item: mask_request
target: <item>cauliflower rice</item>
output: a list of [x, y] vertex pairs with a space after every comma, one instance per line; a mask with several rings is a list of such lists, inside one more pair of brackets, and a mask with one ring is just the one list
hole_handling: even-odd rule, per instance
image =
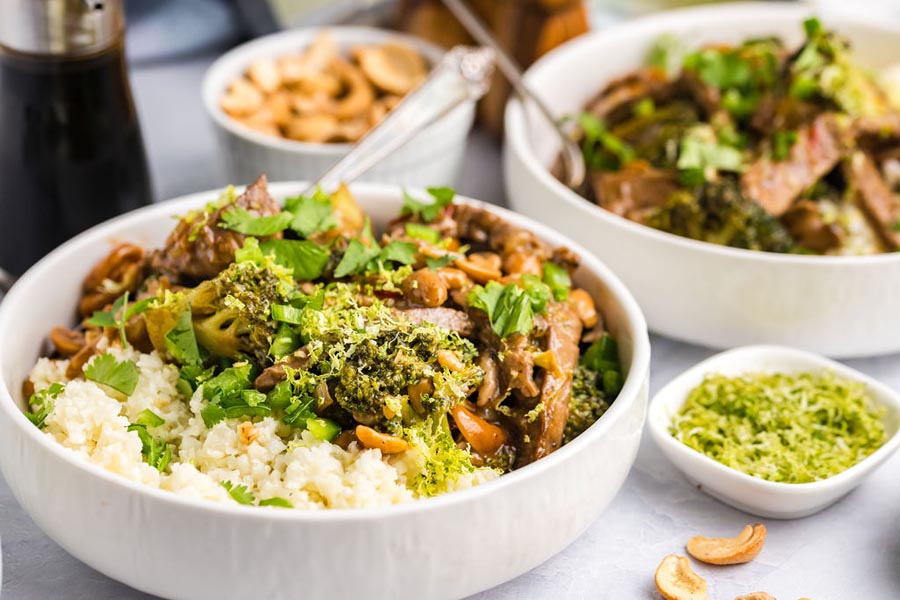
[[[208, 430], [200, 414], [205, 402], [199, 389], [187, 403], [177, 391], [178, 367], [163, 362], [156, 352], [147, 354], [112, 346], [105, 350], [119, 360], [132, 360], [140, 370], [137, 387], [129, 397], [91, 381], [66, 378], [67, 360], [39, 359], [29, 376], [37, 393], [56, 383], [65, 383], [65, 388], [55, 399], [43, 431], [68, 450], [97, 465], [133, 481], [188, 496], [224, 503], [237, 503], [222, 482], [245, 486], [259, 500], [282, 497], [298, 509], [349, 508], [375, 507], [402, 503], [418, 498], [406, 483], [422, 469], [424, 459], [415, 448], [394, 456], [383, 456], [378, 449], [361, 449], [354, 441], [346, 450], [333, 443], [317, 439], [307, 431], [297, 432], [268, 416], [254, 423], [249, 418], [225, 419]], [[150, 429], [153, 435], [174, 446], [170, 467], [162, 473], [142, 460], [142, 443], [137, 432], [127, 429], [148, 408], [166, 422]], [[467, 488], [499, 476], [493, 469], [482, 468], [456, 477], [447, 491]]]

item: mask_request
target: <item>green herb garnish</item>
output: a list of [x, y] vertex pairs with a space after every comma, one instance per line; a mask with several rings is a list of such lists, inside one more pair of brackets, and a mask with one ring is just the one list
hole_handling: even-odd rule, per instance
[[176, 361], [183, 365], [198, 365], [201, 361], [201, 353], [195, 337], [193, 326], [191, 309], [189, 307], [180, 313], [176, 325], [165, 336], [166, 349]]
[[261, 237], [270, 236], [282, 231], [290, 226], [295, 216], [286, 210], [274, 215], [264, 216], [254, 216], [245, 209], [237, 206], [223, 213], [218, 226], [227, 229], [246, 235]]
[[279, 497], [274, 497], [266, 499], [259, 501], [258, 506], [267, 506], [283, 508], [293, 508], [293, 504], [286, 499]]
[[250, 492], [246, 486], [242, 484], [234, 484], [229, 481], [222, 481], [221, 484], [229, 493], [235, 501], [243, 505], [253, 505], [255, 502], [255, 498], [252, 492]]
[[137, 432], [142, 444], [142, 455], [146, 463], [155, 468], [160, 472], [164, 472], [171, 460], [172, 456], [172, 446], [150, 435], [148, 431], [148, 425], [137, 423], [133, 423], [127, 429], [128, 432]]
[[84, 369], [84, 375], [86, 379], [108, 386], [128, 396], [134, 392], [138, 381], [138, 370], [136, 364], [130, 360], [118, 361], [109, 353], [96, 356]]
[[571, 279], [567, 270], [555, 263], [547, 261], [543, 264], [542, 271], [542, 279], [544, 283], [548, 285], [553, 294], [555, 300], [561, 302], [567, 300], [572, 283]]
[[577, 117], [584, 134], [584, 138], [582, 142], [582, 151], [586, 162], [589, 168], [603, 170], [617, 170], [634, 160], [635, 152], [630, 146], [608, 131], [604, 122], [593, 114], [587, 113], [582, 113]]
[[43, 428], [47, 418], [52, 411], [54, 405], [53, 400], [66, 389], [62, 383], [54, 383], [47, 388], [31, 395], [29, 399], [29, 404], [33, 412], [25, 412], [25, 416], [38, 428]]
[[414, 198], [404, 190], [404, 203], [401, 211], [401, 215], [411, 215], [420, 219], [426, 223], [433, 222], [445, 208], [451, 204], [455, 196], [455, 190], [445, 187], [432, 187], [425, 190], [434, 198], [434, 203], [425, 203]]
[[536, 276], [532, 276], [531, 289], [527, 291], [514, 284], [502, 285], [494, 281], [489, 281], [485, 287], [477, 286], [467, 295], [470, 306], [483, 310], [489, 317], [493, 329], [502, 339], [514, 333], [527, 334], [533, 327], [533, 315], [544, 308], [550, 293], [549, 287], [542, 283]]
[[782, 161], [786, 159], [790, 156], [791, 149], [798, 139], [798, 132], [793, 129], [788, 131], [776, 131], [773, 137], [772, 158], [777, 161]]
[[330, 258], [329, 250], [313, 242], [302, 240], [269, 239], [260, 244], [262, 251], [273, 256], [275, 263], [292, 270], [295, 278], [299, 280], [310, 281], [321, 276]]
[[290, 224], [290, 228], [306, 239], [315, 233], [328, 231], [338, 226], [331, 202], [327, 195], [318, 190], [312, 197], [306, 196], [299, 196], [286, 199], [285, 204], [285, 210], [293, 214], [293, 218]]

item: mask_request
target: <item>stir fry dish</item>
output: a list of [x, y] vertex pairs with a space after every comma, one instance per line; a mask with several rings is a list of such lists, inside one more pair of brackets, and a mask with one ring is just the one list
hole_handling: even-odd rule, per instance
[[737, 46], [713, 45], [689, 53], [681, 52], [678, 41], [667, 37], [658, 42], [648, 59], [648, 65], [610, 83], [579, 115], [579, 140], [591, 175], [588, 198], [621, 217], [684, 237], [733, 247], [773, 252], [842, 255], [872, 254], [898, 250], [900, 241], [900, 103], [892, 103], [887, 88], [854, 63], [848, 42], [813, 18], [804, 22], [805, 41], [798, 49], [789, 48], [778, 38], [749, 39]]
[[24, 385], [31, 421], [56, 441], [102, 467], [148, 485], [211, 500], [275, 507], [344, 508], [391, 504], [468, 487], [545, 457], [584, 431], [606, 412], [624, 384], [616, 345], [588, 293], [571, 285], [580, 258], [566, 248], [555, 248], [485, 209], [453, 202], [453, 190], [433, 187], [429, 201], [407, 195], [401, 214], [378, 236], [348, 190], [288, 198], [283, 207], [270, 196], [264, 176], [239, 194], [230, 187], [218, 201], [182, 216], [161, 249], [151, 251], [128, 243], [119, 244], [85, 279], [78, 310], [83, 320], [76, 328], [55, 327], [50, 333], [53, 353], [39, 360]]

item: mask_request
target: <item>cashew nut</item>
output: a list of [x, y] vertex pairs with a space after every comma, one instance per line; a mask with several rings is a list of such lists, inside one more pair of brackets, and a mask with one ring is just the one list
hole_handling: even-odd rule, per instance
[[502, 275], [500, 268], [501, 259], [498, 255], [491, 253], [475, 253], [463, 258], [457, 259], [454, 264], [475, 281], [479, 283], [485, 283], [488, 281], [500, 279]]
[[433, 272], [428, 269], [421, 269], [410, 274], [402, 283], [402, 288], [405, 296], [410, 302], [431, 308], [438, 307], [444, 304], [447, 299], [447, 285], [438, 273]]
[[406, 451], [409, 446], [408, 442], [400, 438], [387, 434], [379, 432], [369, 427], [362, 425], [358, 425], [355, 430], [356, 436], [362, 445], [367, 448], [380, 450], [384, 455], [397, 454]]
[[365, 76], [377, 87], [391, 94], [402, 95], [406, 94], [418, 85], [426, 77], [427, 67], [424, 60], [420, 54], [408, 46], [395, 42], [385, 44], [379, 47], [360, 48], [356, 53], [356, 57]]
[[464, 365], [457, 354], [451, 350], [437, 350], [437, 358], [440, 365], [452, 372], [458, 372], [464, 369]]
[[323, 114], [299, 116], [292, 119], [285, 128], [285, 132], [288, 137], [297, 141], [316, 142], [327, 142], [334, 136], [338, 126], [338, 121], [334, 116]]
[[49, 336], [51, 341], [59, 354], [66, 356], [72, 356], [79, 352], [84, 346], [86, 342], [85, 337], [83, 332], [71, 330], [64, 327], [58, 326], [52, 328]]
[[597, 324], [599, 318], [593, 298], [584, 289], [574, 289], [570, 291], [568, 300], [570, 305], [583, 324], [585, 328], [589, 329], [593, 327]]
[[340, 79], [347, 90], [343, 97], [333, 102], [329, 112], [340, 119], [347, 119], [366, 112], [375, 100], [374, 90], [368, 81], [357, 68], [340, 58], [334, 58], [330, 64], [330, 68]]
[[462, 404], [457, 404], [450, 411], [456, 425], [464, 439], [479, 453], [483, 455], [491, 455], [496, 453], [507, 441], [506, 433], [499, 427], [479, 417], [470, 411]]
[[687, 557], [670, 554], [662, 560], [655, 573], [655, 582], [657, 589], [665, 600], [708, 600], [707, 585], [706, 581], [692, 570]]
[[687, 552], [696, 559], [706, 563], [720, 565], [745, 563], [754, 559], [761, 552], [766, 536], [766, 528], [763, 524], [757, 523], [745, 527], [739, 535], [733, 538], [710, 538], [699, 536], [690, 539], [687, 544]]
[[257, 111], [262, 106], [264, 99], [263, 93], [259, 89], [246, 79], [241, 78], [233, 81], [230, 85], [226, 94], [220, 98], [220, 107], [228, 114], [235, 117], [240, 117], [249, 115]]
[[251, 63], [247, 71], [247, 76], [259, 89], [268, 94], [275, 92], [281, 85], [281, 75], [277, 64], [274, 59], [259, 59]]

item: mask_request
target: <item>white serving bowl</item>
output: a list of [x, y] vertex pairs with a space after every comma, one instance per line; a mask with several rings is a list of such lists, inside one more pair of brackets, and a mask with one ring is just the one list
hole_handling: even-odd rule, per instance
[[[783, 255], [728, 248], [671, 235], [621, 218], [580, 197], [554, 178], [548, 170], [560, 148], [550, 128], [514, 99], [506, 109], [505, 181], [512, 208], [571, 236], [610, 265], [636, 296], [647, 316], [650, 329], [669, 337], [718, 348], [757, 343], [775, 343], [798, 347], [836, 357], [877, 355], [900, 351], [900, 320], [897, 316], [897, 300], [900, 296], [900, 253], [863, 257], [834, 257]], [[544, 57], [527, 72], [527, 83], [547, 102], [555, 115], [575, 114], [610, 80], [643, 64], [648, 49], [662, 34], [673, 34], [693, 46], [716, 41], [736, 43], [750, 37], [777, 35], [794, 45], [802, 39], [802, 20], [811, 13], [808, 6], [768, 2], [713, 5], [658, 14], [576, 39]], [[852, 39], [858, 60], [873, 68], [900, 61], [900, 33], [849, 17], [831, 18], [823, 14], [822, 21]]]
[[[93, 264], [108, 253], [111, 242], [126, 241], [158, 248], [174, 224], [172, 216], [205, 205], [220, 193], [212, 190], [135, 211], [95, 227], [60, 247], [26, 273], [0, 305], [0, 468], [15, 497], [43, 531], [74, 556], [107, 575], [143, 591], [170, 598], [197, 599], [317, 598], [422, 599], [458, 598], [495, 586], [535, 567], [568, 545], [595, 520], [619, 490], [634, 460], [640, 440], [648, 395], [649, 341], [642, 313], [627, 289], [604, 264], [561, 235], [540, 224], [500, 208], [480, 204], [554, 245], [567, 245], [584, 256], [574, 280], [594, 295], [612, 333], [619, 342], [620, 356], [627, 375], [622, 392], [606, 414], [578, 439], [534, 464], [473, 489], [389, 508], [313, 512], [265, 510], [200, 501], [136, 484], [86, 462], [35, 428], [24, 416], [20, 388], [53, 325], [73, 322], [81, 281]], [[398, 213], [403, 201], [400, 187], [362, 183], [351, 187], [364, 210], [381, 226]], [[305, 188], [304, 183], [284, 183], [269, 188], [277, 199], [296, 194]]]
[[[224, 112], [219, 105], [219, 99], [233, 80], [242, 76], [253, 61], [262, 58], [275, 58], [304, 50], [322, 30], [327, 29], [344, 52], [357, 45], [379, 44], [391, 40], [399, 40], [418, 50], [431, 65], [437, 64], [443, 54], [442, 49], [421, 39], [393, 31], [363, 27], [334, 26], [325, 28], [296, 29], [261, 37], [232, 49], [214, 62], [204, 77], [202, 94], [205, 108], [214, 124], [219, 142], [227, 158], [229, 173], [239, 181], [253, 181], [260, 173], [266, 173], [271, 180], [315, 180], [329, 167], [348, 152], [353, 145], [344, 143], [308, 143], [267, 135], [242, 125]], [[460, 106], [419, 134], [390, 157], [382, 161], [359, 179], [412, 186], [451, 186], [455, 184], [462, 164], [468, 135], [474, 120], [475, 102], [469, 102]]]
[[[789, 519], [807, 516], [826, 508], [860, 485], [865, 478], [900, 447], [900, 395], [886, 386], [854, 369], [812, 353], [779, 346], [749, 346], [721, 353], [698, 364], [675, 378], [654, 396], [648, 414], [648, 425], [652, 438], [673, 464], [704, 492], [745, 512], [768, 518]], [[845, 471], [821, 481], [799, 484], [778, 483], [756, 478], [726, 466], [678, 441], [669, 431], [673, 418], [683, 406], [689, 392], [703, 381], [707, 374], [737, 375], [750, 372], [773, 372], [792, 373], [830, 371], [841, 377], [864, 383], [875, 405], [886, 408], [883, 421], [888, 439], [884, 445], [866, 458]]]

